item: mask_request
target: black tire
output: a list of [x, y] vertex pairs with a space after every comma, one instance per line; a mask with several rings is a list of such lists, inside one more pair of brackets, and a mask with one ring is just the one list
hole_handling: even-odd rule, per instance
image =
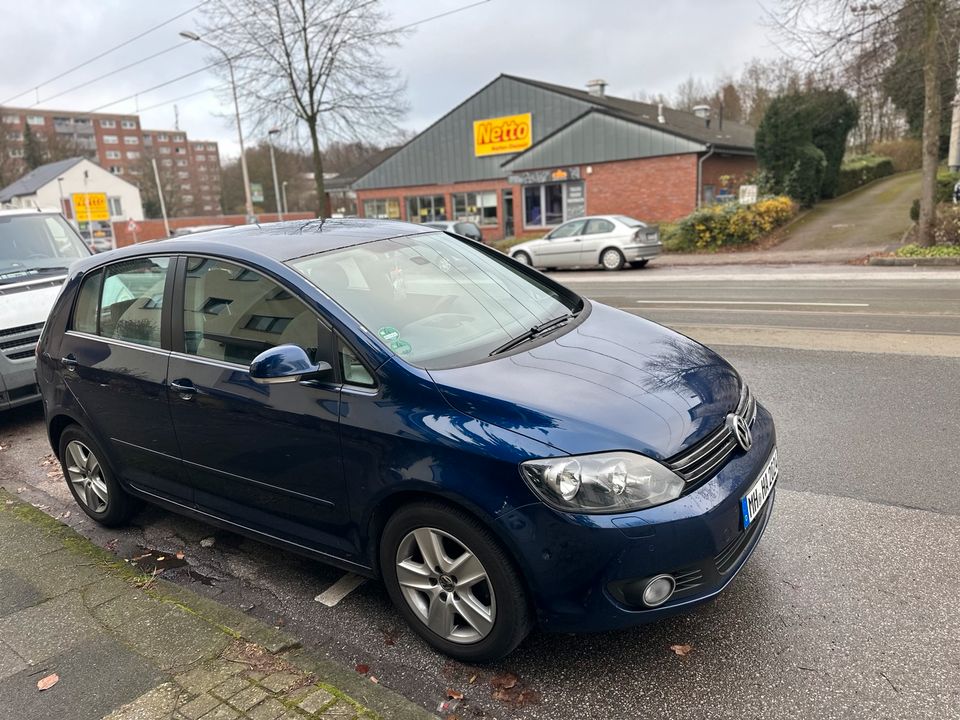
[[[380, 542], [380, 564], [383, 580], [391, 600], [415, 632], [429, 644], [450, 657], [468, 663], [486, 662], [501, 658], [513, 651], [528, 634], [533, 624], [528, 598], [519, 575], [510, 558], [491, 533], [471, 515], [458, 508], [438, 502], [419, 502], [400, 508], [386, 523]], [[452, 537], [479, 560], [486, 575], [496, 604], [492, 628], [481, 640], [468, 644], [451, 641], [433, 631], [414, 611], [403, 594], [397, 575], [397, 555], [402, 543], [414, 530], [438, 530]]]
[[[625, 263], [625, 259], [621, 251], [616, 248], [605, 248], [600, 255], [600, 264], [603, 269], [609, 271], [618, 271], [624, 268]], [[611, 262], [604, 259], [616, 257], [616, 262]]]
[[532, 266], [532, 260], [531, 256], [527, 253], [523, 251], [519, 251], [512, 256], [516, 261], [528, 266]]
[[637, 269], [644, 268], [648, 264], [649, 260], [644, 258], [643, 260], [635, 261], [630, 262], [631, 267]]
[[[136, 511], [139, 503], [120, 486], [106, 459], [106, 455], [97, 442], [84, 430], [78, 425], [71, 425], [64, 430], [60, 438], [58, 452], [66, 483], [76, 502], [85, 513], [99, 524], [108, 527], [113, 527], [125, 524]], [[77, 485], [71, 478], [70, 467], [75, 465], [68, 456], [68, 446], [72, 443], [78, 443], [92, 454], [97, 462], [101, 479], [106, 489], [105, 507], [101, 508], [94, 508], [88, 505], [88, 501], [80, 496]]]

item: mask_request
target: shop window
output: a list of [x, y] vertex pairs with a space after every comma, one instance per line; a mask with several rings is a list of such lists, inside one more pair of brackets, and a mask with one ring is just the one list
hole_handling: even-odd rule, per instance
[[445, 221], [448, 219], [446, 210], [445, 199], [443, 195], [437, 195], [435, 196], [419, 196], [407, 198], [407, 220], [411, 222], [420, 222], [425, 223], [439, 221]]
[[582, 211], [568, 214], [564, 196], [564, 183], [550, 183], [542, 185], [533, 185], [524, 187], [524, 220], [526, 226], [552, 226], [559, 225], [567, 219], [583, 214]]
[[363, 207], [364, 211], [364, 217], [374, 219], [400, 219], [400, 204], [398, 199], [375, 199], [364, 201]]
[[471, 193], [457, 193], [452, 195], [453, 213], [454, 219], [460, 221], [471, 222], [478, 225], [497, 225], [497, 198], [495, 190]]

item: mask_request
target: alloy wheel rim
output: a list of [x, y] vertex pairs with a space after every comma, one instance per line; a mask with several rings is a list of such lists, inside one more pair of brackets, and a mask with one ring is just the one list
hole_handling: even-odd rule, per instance
[[486, 570], [475, 554], [455, 537], [439, 529], [423, 527], [409, 532], [400, 543], [396, 555], [396, 573], [402, 595], [419, 620], [433, 632], [448, 641], [460, 644], [477, 643], [489, 634], [496, 620], [496, 599]]
[[614, 268], [618, 266], [620, 262], [620, 258], [618, 252], [614, 250], [610, 250], [603, 254], [603, 263], [605, 267], [610, 268]]
[[102, 513], [106, 510], [109, 499], [109, 493], [100, 463], [94, 454], [86, 445], [79, 441], [73, 440], [68, 443], [65, 450], [66, 472], [68, 479], [75, 491], [77, 498], [91, 511], [95, 513]]

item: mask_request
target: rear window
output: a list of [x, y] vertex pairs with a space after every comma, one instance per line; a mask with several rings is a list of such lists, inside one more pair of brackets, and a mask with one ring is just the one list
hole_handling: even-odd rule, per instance
[[614, 215], [613, 218], [619, 222], [630, 227], [645, 227], [646, 223], [631, 217], [622, 215]]

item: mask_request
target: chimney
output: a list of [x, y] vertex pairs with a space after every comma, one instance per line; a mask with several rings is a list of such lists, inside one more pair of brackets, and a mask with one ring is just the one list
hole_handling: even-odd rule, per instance
[[658, 123], [663, 124], [667, 122], [663, 113], [663, 104], [662, 102], [658, 104], [658, 113], [657, 117]]
[[600, 97], [605, 97], [605, 89], [607, 85], [606, 81], [602, 79], [595, 79], [587, 82], [586, 85], [588, 92], [591, 96]]

